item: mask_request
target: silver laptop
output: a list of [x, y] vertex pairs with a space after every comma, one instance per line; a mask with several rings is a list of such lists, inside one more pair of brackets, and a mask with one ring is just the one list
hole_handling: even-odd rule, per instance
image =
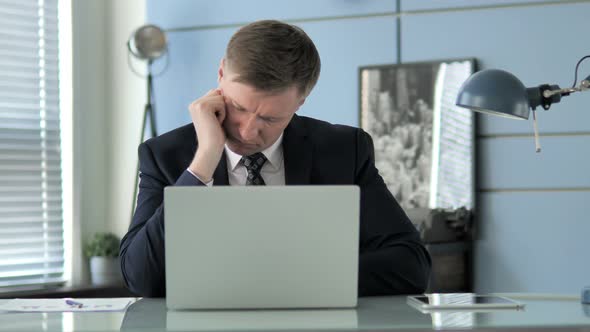
[[261, 187], [222, 186], [218, 187], [165, 187], [165, 244], [167, 305], [168, 309], [250, 309], [273, 308], [336, 308], [355, 307], [357, 303], [358, 271], [360, 189], [355, 186], [265, 186]]

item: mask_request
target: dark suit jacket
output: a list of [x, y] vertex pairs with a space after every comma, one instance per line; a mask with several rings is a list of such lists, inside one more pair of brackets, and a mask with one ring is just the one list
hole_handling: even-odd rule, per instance
[[[359, 285], [358, 296], [413, 293], [421, 293], [426, 289], [431, 265], [430, 257], [421, 242], [417, 231], [385, 185], [374, 164], [374, 151], [371, 137], [361, 129], [340, 125], [334, 125], [310, 118], [295, 115], [284, 132], [283, 145], [286, 185], [293, 185], [358, 185], [361, 189]], [[192, 123], [151, 139], [139, 145], [140, 179], [137, 207], [128, 232], [121, 242], [120, 254], [122, 271], [127, 287], [136, 294], [149, 297], [165, 297], [165, 274], [163, 193], [164, 187], [174, 185], [204, 185], [186, 170], [195, 155], [198, 143]], [[228, 185], [226, 159], [223, 155], [214, 174], [214, 185]]]

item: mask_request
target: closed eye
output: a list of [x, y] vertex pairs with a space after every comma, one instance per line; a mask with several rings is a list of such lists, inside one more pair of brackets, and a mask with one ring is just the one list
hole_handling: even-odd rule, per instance
[[270, 117], [264, 117], [260, 116], [259, 118], [264, 121], [266, 122], [273, 123], [278, 121], [279, 120], [278, 118]]
[[234, 102], [232, 102], [232, 105], [237, 111], [244, 112], [247, 110]]

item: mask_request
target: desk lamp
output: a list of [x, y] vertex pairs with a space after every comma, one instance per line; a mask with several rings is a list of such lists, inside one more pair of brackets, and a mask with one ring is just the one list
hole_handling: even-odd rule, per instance
[[[149, 124], [151, 137], [157, 136], [155, 114], [154, 108], [152, 104], [153, 99], [152, 70], [152, 65], [155, 60], [163, 56], [168, 54], [167, 43], [166, 36], [162, 29], [154, 25], [144, 25], [135, 30], [127, 41], [128, 55], [128, 64], [130, 69], [137, 75], [143, 77], [144, 75], [135, 70], [131, 62], [131, 55], [140, 60], [147, 60], [148, 67], [147, 78], [147, 101], [145, 106], [141, 128], [140, 143], [144, 142], [146, 122], [149, 116]], [[136, 175], [131, 213], [132, 219], [135, 208], [137, 196], [139, 165], [138, 160], [136, 170]], [[168, 67], [168, 57], [166, 57], [166, 63], [164, 69], [160, 70], [160, 74]]]
[[[526, 88], [520, 80], [512, 74], [503, 70], [493, 69], [483, 70], [472, 75], [465, 81], [459, 90], [456, 105], [474, 111], [516, 119], [525, 120], [529, 118], [531, 108], [533, 111], [536, 151], [540, 153], [540, 146], [538, 140], [538, 131], [536, 123], [535, 108], [540, 106], [547, 111], [552, 104], [560, 102], [562, 97], [575, 92], [590, 90], [590, 75], [581, 81], [580, 85], [576, 87], [579, 64], [590, 55], [580, 58], [576, 66], [574, 82], [571, 88], [561, 88], [557, 85], [542, 84], [536, 87]], [[582, 290], [581, 302], [590, 305], [590, 286]]]

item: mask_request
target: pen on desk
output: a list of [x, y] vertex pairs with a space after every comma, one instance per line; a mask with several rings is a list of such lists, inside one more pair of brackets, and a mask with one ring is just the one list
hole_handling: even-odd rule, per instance
[[66, 304], [72, 306], [74, 306], [78, 308], [82, 308], [83, 306], [83, 304], [82, 303], [71, 300], [65, 300]]

